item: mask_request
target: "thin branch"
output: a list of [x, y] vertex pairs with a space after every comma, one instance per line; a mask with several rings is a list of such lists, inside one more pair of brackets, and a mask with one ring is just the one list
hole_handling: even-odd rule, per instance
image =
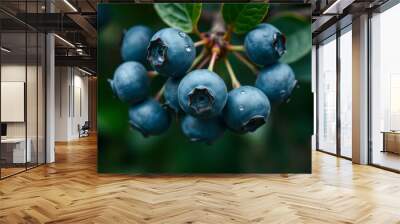
[[217, 57], [219, 53], [219, 49], [214, 47], [212, 51], [212, 54], [210, 63], [208, 69], [211, 71], [213, 71], [215, 63], [217, 59]]
[[204, 39], [201, 40], [194, 43], [194, 46], [197, 47], [207, 44], [208, 40]]
[[204, 67], [210, 60], [211, 56], [209, 55], [207, 56], [206, 56], [202, 62], [196, 67], [196, 69], [200, 69]]
[[199, 55], [195, 58], [192, 64], [192, 65], [188, 71], [190, 71], [194, 69], [205, 57], [207, 54], [208, 50], [205, 48], [203, 48]]
[[232, 83], [232, 87], [235, 88], [237, 88], [241, 86], [241, 85], [237, 78], [229, 61], [227, 57], [225, 57], [224, 60], [225, 64], [227, 69]]
[[228, 50], [233, 51], [239, 51], [244, 52], [245, 50], [244, 46], [242, 45], [228, 45], [227, 48]]
[[224, 34], [226, 31], [226, 27], [225, 22], [223, 18], [222, 13], [215, 13], [214, 16], [212, 25], [211, 30], [212, 33], [219, 33]]
[[154, 97], [157, 101], [161, 101], [160, 100], [164, 92], [165, 88], [165, 83], [157, 93], [155, 97]]
[[249, 68], [254, 74], [258, 74], [259, 71], [257, 67], [245, 57], [240, 54], [241, 53], [236, 52], [232, 52], [235, 56], [237, 58]]
[[158, 75], [159, 73], [156, 71], [148, 71], [148, 73], [147, 73], [149, 78], [152, 78]]

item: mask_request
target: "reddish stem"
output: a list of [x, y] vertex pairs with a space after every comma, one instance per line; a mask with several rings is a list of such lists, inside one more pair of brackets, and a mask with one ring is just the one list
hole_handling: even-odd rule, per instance
[[211, 56], [209, 55], [205, 57], [204, 60], [195, 68], [199, 69], [203, 68], [210, 60]]
[[160, 100], [164, 92], [165, 88], [165, 83], [157, 93], [155, 97], [154, 97], [157, 101], [161, 101]]
[[210, 63], [208, 69], [211, 71], [213, 71], [215, 63], [217, 59], [218, 55], [220, 52], [220, 50], [218, 46], [214, 46], [212, 49], [212, 54]]

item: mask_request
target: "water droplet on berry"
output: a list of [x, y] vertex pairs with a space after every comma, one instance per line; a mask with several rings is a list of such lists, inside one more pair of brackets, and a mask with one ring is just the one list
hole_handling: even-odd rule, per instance
[[241, 111], [245, 110], [244, 109], [244, 108], [241, 104], [239, 107], [240, 112]]
[[186, 36], [187, 35], [183, 32], [181, 31], [178, 33], [181, 38], [182, 36], [182, 38]]
[[240, 94], [243, 94], [241, 95], [245, 94], [245, 92], [243, 89], [241, 92], [240, 90]]
[[158, 56], [157, 61], [161, 63], [164, 62], [164, 57], [162, 56]]
[[185, 48], [187, 52], [191, 52], [192, 50], [190, 46], [186, 46]]

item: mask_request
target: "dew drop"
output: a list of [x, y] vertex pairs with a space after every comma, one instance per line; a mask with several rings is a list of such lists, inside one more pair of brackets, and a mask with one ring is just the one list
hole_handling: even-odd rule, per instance
[[241, 95], [245, 94], [245, 92], [243, 89], [241, 92], [240, 90], [240, 94], [243, 94]]
[[239, 107], [240, 112], [241, 111], [245, 110], [244, 109], [244, 108], [241, 104]]
[[186, 46], [185, 48], [186, 52], [191, 52], [192, 50], [190, 46]]
[[182, 38], [186, 36], [187, 35], [183, 32], [181, 31], [178, 33], [181, 38], [182, 36]]
[[160, 56], [157, 58], [157, 60], [159, 63], [163, 63], [164, 61], [164, 57]]

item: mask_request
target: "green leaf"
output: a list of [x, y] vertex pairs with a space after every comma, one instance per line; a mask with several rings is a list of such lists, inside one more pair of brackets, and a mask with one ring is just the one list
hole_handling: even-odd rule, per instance
[[153, 6], [160, 17], [165, 23], [171, 27], [180, 29], [185, 32], [189, 33], [197, 30], [197, 24], [201, 14], [202, 4], [200, 3], [158, 3]]
[[222, 14], [224, 19], [226, 23], [232, 27], [234, 32], [241, 34], [248, 32], [260, 23], [261, 23], [267, 14], [269, 6], [270, 5], [265, 3], [263, 4], [254, 4], [251, 3], [247, 4], [224, 4], [222, 8]]
[[311, 82], [311, 51], [295, 62], [290, 64], [291, 67], [296, 75], [296, 79], [301, 82]]
[[286, 63], [292, 63], [297, 61], [310, 52], [312, 48], [312, 44], [311, 23], [302, 17], [292, 14], [286, 14], [281, 16], [273, 18], [270, 23], [277, 27], [281, 32], [285, 34], [286, 38], [286, 45], [287, 51], [282, 57], [279, 61]]

